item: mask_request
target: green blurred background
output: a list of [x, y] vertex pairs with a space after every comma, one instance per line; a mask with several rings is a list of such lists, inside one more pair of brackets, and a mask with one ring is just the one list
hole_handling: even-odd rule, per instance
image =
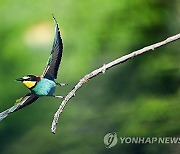
[[[75, 154], [84, 153], [88, 154], [97, 153], [132, 153], [136, 154], [143, 153], [150, 154], [159, 153], [168, 154], [170, 153], [175, 154], [179, 153], [180, 148], [178, 144], [120, 144], [120, 142], [114, 147], [110, 149], [105, 148], [103, 140], [105, 134], [111, 132], [116, 132], [118, 137], [129, 136], [142, 136], [146, 137], [171, 136], [180, 137], [180, 125], [179, 121], [180, 113], [180, 54], [179, 50], [180, 46], [179, 40], [175, 42], [151, 52], [140, 56], [116, 67], [111, 69], [104, 74], [98, 76], [90, 81], [77, 92], [76, 96], [69, 103], [60, 117], [56, 135], [53, 135], [50, 131], [51, 124], [54, 114], [61, 102], [61, 100], [50, 98], [42, 98], [32, 105], [12, 114], [4, 120], [0, 122], [0, 154], [41, 154], [58, 153]], [[42, 1], [38, 0], [0, 0], [0, 7], [0, 112], [12, 106], [16, 99], [26, 94], [29, 91], [21, 84], [13, 80], [17, 78], [29, 74], [41, 75], [50, 53], [52, 45], [54, 30], [54, 25], [51, 13], [55, 15], [60, 27], [64, 45], [64, 50], [62, 62], [57, 81], [70, 84], [67, 87], [57, 87], [57, 94], [65, 96], [79, 80], [83, 76], [92, 70], [121, 56], [148, 45], [155, 43], [175, 34], [179, 33], [180, 23], [180, 4], [178, 0], [134, 0], [130, 1], [124, 0], [47, 0]]]

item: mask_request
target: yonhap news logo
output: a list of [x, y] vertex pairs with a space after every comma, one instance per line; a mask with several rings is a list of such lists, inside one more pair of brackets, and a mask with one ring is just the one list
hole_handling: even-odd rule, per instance
[[119, 140], [121, 144], [155, 144], [153, 143], [162, 144], [180, 144], [180, 137], [120, 137]]
[[117, 143], [118, 141], [121, 144], [156, 144], [154, 143], [159, 144], [180, 144], [180, 137], [119, 137], [118, 139], [117, 134], [116, 132], [110, 132], [112, 133], [107, 133], [104, 137], [104, 144], [106, 148], [110, 148], [115, 146]]
[[111, 132], [113, 133], [109, 133], [104, 136], [104, 143], [106, 148], [110, 148], [116, 145], [118, 140], [117, 135], [115, 132]]

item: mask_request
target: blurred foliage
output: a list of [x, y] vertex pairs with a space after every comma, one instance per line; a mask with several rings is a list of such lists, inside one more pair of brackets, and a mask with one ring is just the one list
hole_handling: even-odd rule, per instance
[[[120, 136], [180, 136], [180, 126], [179, 122], [180, 110], [180, 64], [179, 41], [175, 42], [151, 52], [140, 56], [112, 69], [90, 81], [82, 88], [78, 91], [76, 96], [69, 102], [60, 119], [56, 135], [51, 135], [50, 128], [53, 116], [61, 101], [61, 100], [50, 98], [42, 98], [32, 105], [27, 107], [20, 111], [14, 113], [4, 120], [0, 122], [0, 153], [5, 154], [15, 154], [20, 153], [29, 154], [64, 153], [68, 154], [75, 153], [84, 153], [88, 154], [97, 153], [144, 153], [148, 154], [161, 153], [165, 154], [174, 153], [179, 153], [179, 145], [163, 144], [160, 145], [156, 144], [151, 145], [145, 144], [140, 145], [130, 144], [118, 144], [114, 147], [110, 149], [106, 149], [103, 143], [103, 138], [106, 133], [114, 131]], [[57, 87], [57, 94], [66, 95], [83, 75], [100, 66], [123, 55], [159, 41], [179, 32], [180, 20], [180, 5], [178, 0], [166, 1], [168, 0], [134, 0], [130, 1], [122, 0], [101, 0], [97, 1], [93, 0], [89, 1], [85, 0], [44, 0], [43, 2], [38, 0], [19, 0], [15, 1], [11, 0], [1, 0], [0, 5], [0, 90], [0, 107], [1, 111], [12, 106], [16, 99], [26, 94], [27, 90], [20, 84], [13, 81], [18, 77], [29, 74], [41, 74], [48, 58], [50, 52], [53, 39], [53, 20], [51, 14], [53, 13], [59, 23], [64, 44], [64, 51], [58, 81], [70, 84], [66, 87]]]

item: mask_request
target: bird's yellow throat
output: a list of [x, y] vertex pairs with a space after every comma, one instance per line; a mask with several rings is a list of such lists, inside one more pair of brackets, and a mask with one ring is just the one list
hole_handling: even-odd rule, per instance
[[35, 86], [36, 82], [37, 81], [23, 81], [23, 83], [26, 87], [30, 89], [31, 88]]

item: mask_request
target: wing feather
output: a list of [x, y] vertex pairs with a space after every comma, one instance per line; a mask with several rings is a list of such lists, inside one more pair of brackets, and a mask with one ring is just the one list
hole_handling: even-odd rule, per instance
[[11, 113], [16, 111], [30, 104], [31, 104], [39, 98], [39, 97], [33, 94], [29, 93], [27, 94], [23, 97], [19, 99], [17, 103], [15, 103], [15, 105], [8, 109], [0, 113], [0, 121], [4, 119], [6, 117]]
[[51, 53], [48, 61], [42, 76], [49, 79], [53, 80], [57, 78], [58, 71], [62, 56], [63, 47], [63, 43], [61, 37], [60, 32], [57, 21], [56, 20], [53, 15], [55, 26], [55, 31], [54, 40]]
[[19, 103], [16, 104], [19, 104], [15, 110], [13, 111], [16, 111], [25, 107], [26, 106], [31, 104], [39, 98], [39, 97], [31, 93], [26, 94], [23, 98], [22, 97]]

